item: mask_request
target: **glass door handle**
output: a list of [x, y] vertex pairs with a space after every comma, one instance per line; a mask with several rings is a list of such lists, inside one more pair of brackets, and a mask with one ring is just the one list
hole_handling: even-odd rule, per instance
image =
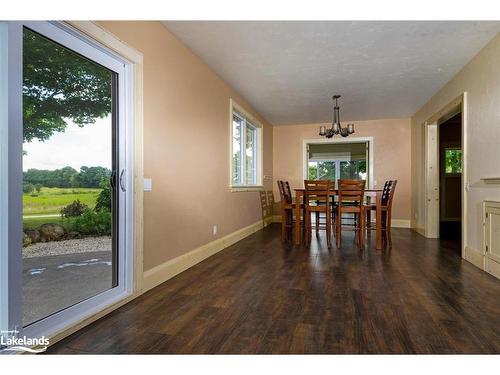
[[112, 171], [110, 179], [110, 186], [114, 189], [116, 186], [116, 171]]
[[125, 180], [124, 182], [125, 169], [122, 169], [121, 174], [120, 172], [119, 182], [121, 190], [124, 192], [126, 191]]

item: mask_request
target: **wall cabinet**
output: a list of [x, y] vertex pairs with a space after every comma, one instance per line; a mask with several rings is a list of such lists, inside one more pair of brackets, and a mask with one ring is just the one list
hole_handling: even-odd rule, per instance
[[498, 278], [500, 278], [500, 202], [484, 201], [484, 243], [485, 265], [485, 271], [493, 275]]

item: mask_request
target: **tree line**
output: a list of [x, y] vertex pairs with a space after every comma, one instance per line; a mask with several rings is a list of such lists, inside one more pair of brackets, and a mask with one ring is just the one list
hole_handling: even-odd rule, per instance
[[103, 183], [108, 183], [112, 171], [107, 168], [99, 166], [95, 167], [82, 166], [79, 171], [69, 166], [63, 168], [54, 170], [48, 170], [30, 169], [23, 173], [24, 181], [25, 186], [26, 185], [63, 188], [99, 188], [103, 186]]

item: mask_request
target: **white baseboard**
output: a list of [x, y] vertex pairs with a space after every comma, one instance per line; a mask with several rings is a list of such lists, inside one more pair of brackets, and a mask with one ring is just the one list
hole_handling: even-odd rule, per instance
[[411, 228], [411, 225], [410, 220], [404, 219], [392, 219], [391, 222], [391, 227], [396, 228]]
[[413, 226], [412, 229], [416, 232], [425, 237], [425, 229], [423, 227], [417, 226]]
[[483, 270], [485, 270], [485, 257], [483, 253], [471, 247], [467, 246], [465, 248], [464, 255], [464, 259], [471, 263], [477, 267]]
[[[151, 289], [157, 286], [209, 257], [239, 241], [263, 228], [263, 220], [259, 221], [216, 240], [201, 246], [187, 253], [166, 262], [144, 272], [143, 281], [143, 292]], [[265, 220], [266, 226], [272, 221], [273, 217]]]
[[498, 263], [486, 257], [485, 260], [485, 271], [494, 276], [500, 279], [500, 263]]
[[480, 251], [473, 248], [469, 246], [465, 246], [464, 259], [466, 260], [475, 266], [499, 279], [500, 279], [500, 264], [490, 259], [484, 254]]

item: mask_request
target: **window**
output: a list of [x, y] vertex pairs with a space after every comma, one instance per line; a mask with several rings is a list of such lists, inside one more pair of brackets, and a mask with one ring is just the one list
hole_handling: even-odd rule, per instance
[[331, 180], [335, 181], [339, 179], [368, 179], [368, 158], [369, 144], [365, 140], [364, 142], [342, 142], [320, 143], [313, 143], [307, 144], [307, 151], [308, 163], [307, 178], [314, 180]]
[[336, 161], [309, 161], [309, 179], [316, 180], [336, 180]]
[[343, 179], [367, 179], [366, 168], [366, 160], [346, 160], [332, 159], [334, 160], [314, 161], [310, 161], [308, 166], [309, 170], [308, 178], [314, 180], [336, 180], [340, 178]]
[[460, 149], [446, 149], [445, 152], [445, 173], [448, 174], [458, 174], [462, 173], [462, 150]]
[[233, 102], [231, 107], [232, 111], [231, 140], [231, 187], [260, 187], [262, 182], [261, 173], [261, 146], [262, 142], [261, 137], [261, 126], [241, 109], [236, 107]]
[[[0, 22], [0, 44], [7, 33], [9, 48], [1, 51], [1, 58], [8, 57], [6, 67], [0, 71], [16, 84], [8, 85], [8, 97], [2, 89], [0, 106], [8, 112], [9, 131], [5, 133], [7, 122], [0, 120], [0, 269], [3, 278], [9, 280], [7, 295], [0, 281], [0, 330], [17, 331], [24, 336], [52, 335], [130, 295], [132, 288], [132, 226], [129, 218], [132, 190], [132, 155], [130, 147], [132, 122], [129, 117], [131, 85], [130, 73], [133, 66], [64, 24], [44, 21], [5, 23]], [[52, 228], [49, 238], [58, 239], [67, 229], [68, 222], [81, 233], [96, 238], [89, 249], [100, 256], [90, 261], [75, 258], [82, 244], [75, 239], [76, 253], [63, 246], [57, 252], [53, 241], [45, 242], [58, 266], [56, 279], [49, 277], [41, 256], [29, 257], [31, 244], [40, 240], [40, 236], [27, 237], [22, 230], [38, 229], [46, 223]], [[68, 194], [68, 189], [88, 206], [83, 212], [61, 219], [60, 210], [74, 202]], [[77, 221], [85, 216], [89, 221], [84, 229], [75, 227]], [[90, 180], [78, 178], [91, 170], [97, 173]], [[87, 270], [89, 262], [100, 265]], [[75, 265], [83, 267], [75, 274]], [[108, 183], [113, 175], [113, 185]], [[34, 177], [43, 179], [34, 182]], [[34, 215], [39, 210], [43, 215]]]

